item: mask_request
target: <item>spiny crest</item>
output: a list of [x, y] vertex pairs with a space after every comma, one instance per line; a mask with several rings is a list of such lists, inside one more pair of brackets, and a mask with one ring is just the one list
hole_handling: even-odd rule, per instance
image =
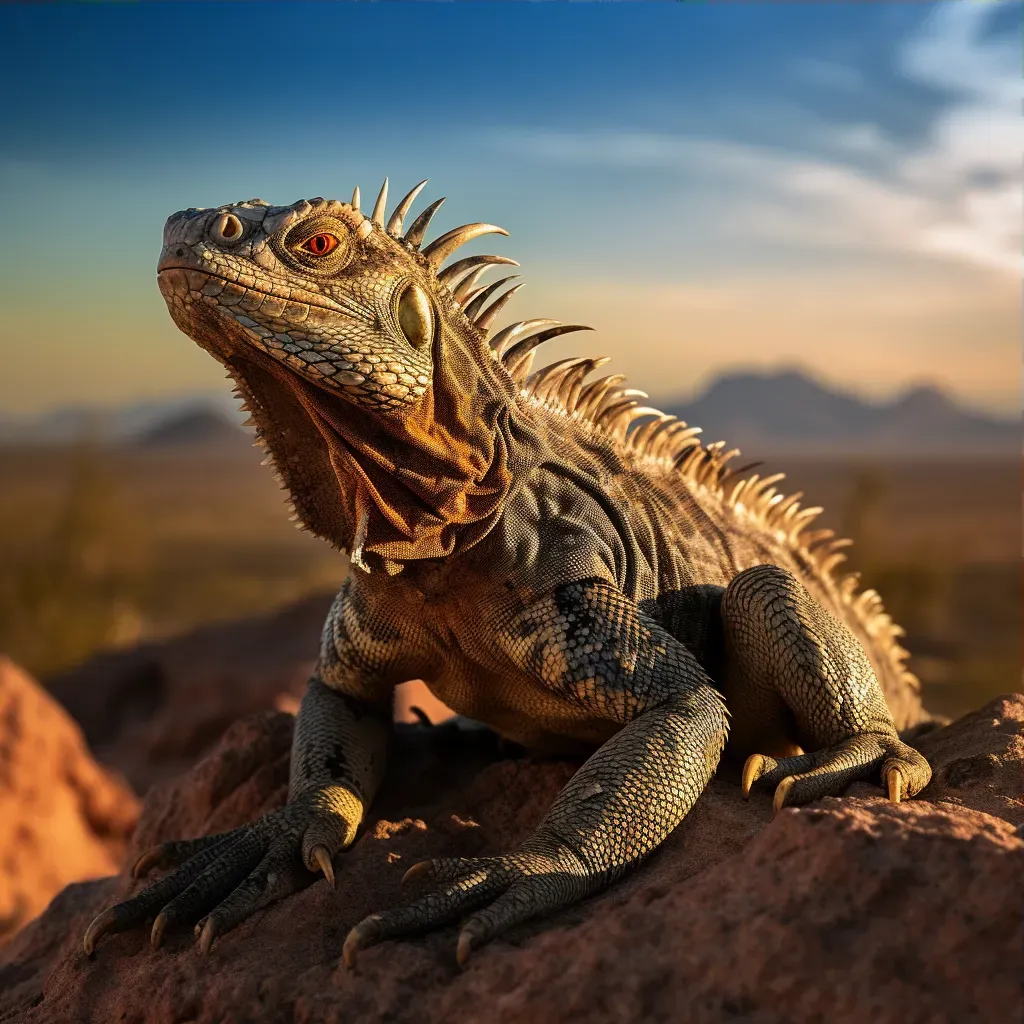
[[[626, 378], [616, 374], [585, 382], [591, 372], [608, 361], [605, 357], [564, 359], [533, 371], [536, 349], [547, 340], [591, 327], [563, 324], [551, 319], [534, 319], [510, 324], [487, 340], [493, 359], [502, 364], [525, 398], [615, 439], [635, 455], [675, 470], [689, 483], [711, 492], [741, 512], [746, 512], [810, 552], [827, 574], [845, 558], [841, 550], [850, 542], [834, 538], [832, 531], [808, 531], [809, 524], [822, 510], [818, 508], [800, 509], [801, 493], [787, 497], [773, 487], [784, 475], [741, 477], [756, 464], [732, 470], [727, 465], [740, 454], [737, 448], [728, 449], [721, 441], [702, 446], [698, 436], [701, 430], [643, 403], [645, 392], [622, 386]], [[523, 284], [515, 284], [498, 294], [504, 286], [517, 279], [513, 274], [487, 286], [479, 283], [484, 273], [495, 265], [519, 266], [515, 261], [501, 256], [484, 255], [465, 258], [438, 272], [438, 278], [470, 321], [486, 335], [497, 314]], [[439, 199], [424, 210], [403, 235], [404, 219], [426, 183], [424, 179], [401, 200], [385, 226], [389, 234], [418, 249], [432, 217], [445, 199]], [[452, 229], [419, 251], [436, 269], [461, 245], [486, 233], [508, 233], [491, 224], [475, 223]], [[384, 227], [388, 186], [386, 178], [374, 205], [372, 224]], [[358, 211], [360, 194], [357, 188], [351, 205]], [[736, 481], [726, 494], [727, 484]]]
[[[505, 368], [525, 399], [610, 437], [639, 459], [650, 460], [679, 475], [689, 485], [711, 493], [737, 514], [753, 519], [811, 559], [827, 580], [846, 556], [843, 550], [853, 543], [828, 529], [809, 530], [811, 522], [823, 511], [820, 507], [801, 508], [802, 491], [787, 496], [775, 488], [785, 474], [743, 476], [759, 463], [731, 469], [727, 465], [741, 453], [720, 441], [702, 445], [698, 437], [701, 429], [643, 403], [645, 392], [623, 386], [625, 379], [620, 373], [585, 382], [590, 373], [608, 361], [607, 357], [562, 359], [531, 373], [538, 346], [563, 334], [592, 329], [581, 325], [567, 325], [551, 319], [533, 319], [510, 324], [488, 339], [491, 356]], [[523, 283], [500, 290], [518, 277], [513, 274], [489, 285], [480, 285], [482, 276], [495, 265], [520, 266], [515, 260], [495, 255], [468, 256], [441, 270], [442, 263], [459, 247], [484, 234], [508, 235], [504, 229], [487, 223], [471, 223], [452, 229], [421, 249], [423, 238], [444, 197], [429, 205], [403, 234], [405, 219], [428, 179], [421, 181], [401, 200], [385, 223], [388, 183], [386, 178], [361, 234], [380, 228], [424, 256], [465, 316], [486, 338], [497, 316]], [[899, 664], [909, 655], [896, 639], [904, 633], [883, 610], [881, 599], [873, 588], [858, 593], [859, 574], [851, 573], [834, 582], [838, 596], [855, 614], [868, 633], [884, 644]], [[361, 216], [359, 187], [353, 193], [351, 208]], [[917, 679], [904, 669], [904, 676], [914, 685]]]
[[[472, 257], [458, 261], [442, 271], [440, 266], [457, 248], [484, 234], [508, 234], [505, 230], [495, 225], [483, 223], [466, 224], [450, 230], [421, 248], [425, 234], [435, 213], [445, 201], [444, 197], [429, 205], [406, 230], [405, 221], [413, 203], [428, 181], [420, 181], [398, 204], [385, 222], [389, 181], [385, 178], [368, 221], [364, 219], [366, 233], [374, 229], [382, 230], [420, 253], [437, 273], [438, 279], [451, 293], [456, 303], [474, 326], [486, 335], [493, 322], [505, 305], [522, 285], [514, 285], [502, 294], [496, 295], [500, 288], [516, 278], [507, 277], [489, 286], [476, 287], [480, 277], [490, 266], [499, 264], [518, 266], [516, 261], [503, 257], [488, 255]], [[353, 211], [361, 216], [360, 203], [360, 189], [355, 187], [350, 205]]]
[[[378, 228], [421, 254], [436, 272], [438, 282], [448, 290], [457, 306], [476, 329], [486, 338], [495, 320], [523, 283], [509, 284], [518, 280], [518, 275], [510, 275], [488, 285], [480, 284], [481, 277], [494, 266], [520, 266], [514, 259], [493, 255], [481, 255], [464, 258], [441, 270], [442, 264], [459, 247], [485, 234], [508, 234], [504, 229], [488, 223], [472, 223], [455, 227], [423, 247], [423, 239], [433, 217], [445, 200], [444, 196], [430, 205], [405, 229], [405, 219], [428, 179], [419, 182], [397, 205], [389, 218], [385, 221], [389, 181], [385, 179], [377, 198], [370, 219], [363, 217], [360, 207], [360, 189], [356, 187], [349, 207], [363, 220], [360, 227], [365, 234]], [[490, 339], [492, 354], [506, 365], [512, 375], [520, 384], [524, 383], [531, 367], [534, 348], [545, 341], [569, 331], [590, 329], [579, 326], [564, 326], [548, 319], [515, 325], [516, 331], [510, 334], [507, 328]]]

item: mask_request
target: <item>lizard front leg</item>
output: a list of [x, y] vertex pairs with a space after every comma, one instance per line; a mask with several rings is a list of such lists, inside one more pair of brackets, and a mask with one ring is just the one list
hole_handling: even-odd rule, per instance
[[208, 951], [213, 940], [259, 910], [309, 883], [309, 871], [322, 870], [333, 886], [332, 856], [350, 845], [382, 778], [391, 723], [391, 697], [396, 667], [406, 646], [398, 632], [373, 621], [375, 616], [347, 582], [339, 594], [325, 624], [319, 661], [300, 705], [293, 739], [288, 804], [252, 823], [219, 835], [167, 842], [143, 854], [134, 869], [135, 878], [154, 867], [176, 866], [175, 870], [134, 897], [103, 912], [88, 927], [82, 944], [89, 954], [102, 934], [134, 927], [154, 917], [151, 936], [153, 946], [158, 947], [168, 926], [194, 924], [202, 952]]
[[623, 726], [575, 773], [533, 835], [514, 853], [501, 857], [437, 860], [412, 867], [407, 877], [425, 876], [444, 886], [408, 906], [372, 915], [351, 930], [344, 947], [344, 960], [351, 967], [358, 950], [382, 940], [443, 925], [473, 910], [478, 911], [464, 922], [458, 942], [457, 958], [462, 964], [474, 948], [516, 924], [576, 902], [601, 889], [657, 847], [681, 821], [713, 775], [726, 739], [727, 723], [723, 701], [692, 654], [611, 584], [597, 579], [563, 585], [505, 623], [496, 642], [505, 645], [513, 668], [578, 706], [584, 715]]
[[[742, 779], [744, 797], [754, 785], [775, 786], [774, 809], [805, 803], [826, 795], [840, 795], [854, 779], [881, 780], [892, 800], [915, 795], [929, 783], [932, 771], [922, 755], [899, 739], [884, 696], [864, 650], [852, 632], [817, 603], [792, 574], [775, 565], [762, 565], [743, 571], [732, 580], [722, 596], [721, 612], [725, 644], [723, 687], [733, 719], [732, 741], [746, 757]], [[795, 744], [807, 749], [808, 753], [796, 753]]]

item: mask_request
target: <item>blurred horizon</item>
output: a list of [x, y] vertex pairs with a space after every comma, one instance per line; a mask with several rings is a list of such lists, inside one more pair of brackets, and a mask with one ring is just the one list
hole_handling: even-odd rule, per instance
[[[911, 386], [885, 401], [867, 401], [852, 391], [831, 387], [795, 368], [783, 368], [770, 373], [735, 371], [720, 373], [688, 401], [667, 402], [662, 410], [700, 429], [705, 444], [720, 439], [757, 458], [798, 455], [935, 459], [972, 457], [1005, 460], [1018, 454], [1020, 446], [1020, 418], [979, 414], [956, 403], [946, 391], [929, 386]], [[250, 445], [253, 433], [243, 423], [247, 415], [230, 392], [197, 392], [106, 407], [69, 405], [41, 414], [8, 417], [0, 414], [0, 447], [36, 447], [89, 444], [107, 447], [147, 445], [152, 437], [173, 443]]]
[[[436, 231], [473, 219], [502, 224], [513, 236], [473, 246], [519, 259], [528, 285], [511, 312], [592, 324], [598, 335], [550, 344], [550, 358], [597, 348], [661, 405], [693, 397], [723, 374], [799, 368], [827, 386], [881, 402], [920, 385], [937, 386], [965, 408], [1004, 418], [1019, 414], [1021, 4], [1012, 1], [861, 5], [513, 4], [170, 4], [0, 7], [0, 79], [12, 101], [0, 115], [0, 186], [8, 200], [6, 239], [0, 258], [5, 323], [0, 335], [0, 416], [41, 414], [67, 406], [107, 407], [229, 391], [217, 364], [173, 328], [152, 278], [162, 222], [173, 210], [260, 196], [276, 204], [319, 193], [346, 199], [356, 183], [370, 199], [386, 174], [395, 197], [429, 174], [425, 202], [447, 194]], [[386, 41], [395, 58], [382, 74], [377, 47]]]

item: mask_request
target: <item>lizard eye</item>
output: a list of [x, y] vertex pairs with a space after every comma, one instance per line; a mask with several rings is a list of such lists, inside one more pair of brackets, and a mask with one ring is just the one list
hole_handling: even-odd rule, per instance
[[326, 232], [320, 232], [306, 239], [299, 247], [301, 249], [316, 256], [323, 256], [328, 254], [335, 250], [340, 243], [339, 239], [334, 235]]
[[352, 244], [346, 226], [330, 216], [319, 215], [294, 225], [282, 237], [272, 233], [270, 243], [275, 252], [290, 262], [320, 278], [335, 275], [347, 265], [352, 254]]
[[398, 323], [405, 337], [414, 348], [421, 348], [431, 339], [433, 318], [430, 303], [423, 289], [415, 283], [410, 283], [405, 287], [398, 300], [397, 315]]

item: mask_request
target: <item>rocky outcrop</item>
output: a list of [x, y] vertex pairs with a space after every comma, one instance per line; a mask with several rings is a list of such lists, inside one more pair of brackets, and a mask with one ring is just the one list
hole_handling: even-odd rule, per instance
[[321, 629], [332, 597], [320, 594], [263, 617], [207, 626], [183, 636], [144, 643], [131, 648], [100, 653], [76, 668], [46, 681], [48, 690], [77, 721], [99, 760], [120, 770], [138, 793], [145, 793], [154, 782], [172, 778], [189, 769], [239, 717], [273, 708], [296, 709], [318, 651]]
[[[187, 930], [168, 934], [163, 949], [151, 950], [144, 929], [108, 937], [90, 960], [81, 950], [81, 933], [96, 912], [139, 887], [127, 875], [70, 886], [0, 954], [0, 1021], [389, 1022], [721, 1021], [782, 1022], [840, 1021], [917, 1022], [1020, 1019], [1024, 1005], [1018, 950], [1024, 941], [1024, 740], [1024, 695], [1004, 698], [916, 742], [933, 763], [936, 780], [920, 799], [893, 806], [871, 785], [855, 785], [847, 797], [782, 811], [773, 821], [767, 794], [742, 802], [733, 769], [720, 772], [684, 823], [649, 862], [611, 890], [547, 920], [521, 927], [474, 954], [462, 972], [454, 964], [454, 928], [365, 950], [351, 972], [338, 963], [345, 931], [368, 912], [400, 901], [399, 881], [407, 866], [427, 857], [495, 853], [518, 843], [537, 822], [575, 765], [508, 758], [485, 734], [464, 734], [451, 725], [402, 735], [389, 781], [364, 832], [338, 866], [338, 886], [333, 892], [322, 879], [217, 940], [208, 958], [200, 957]], [[185, 776], [153, 786], [128, 857], [158, 840], [219, 830], [250, 819], [284, 800], [292, 716], [270, 711], [234, 724], [211, 754]]]
[[106, 876], [118, 871], [139, 812], [139, 801], [120, 778], [96, 764], [85, 745], [80, 731], [63, 709], [11, 661], [0, 656], [0, 943], [46, 907], [52, 897], [71, 881]]

